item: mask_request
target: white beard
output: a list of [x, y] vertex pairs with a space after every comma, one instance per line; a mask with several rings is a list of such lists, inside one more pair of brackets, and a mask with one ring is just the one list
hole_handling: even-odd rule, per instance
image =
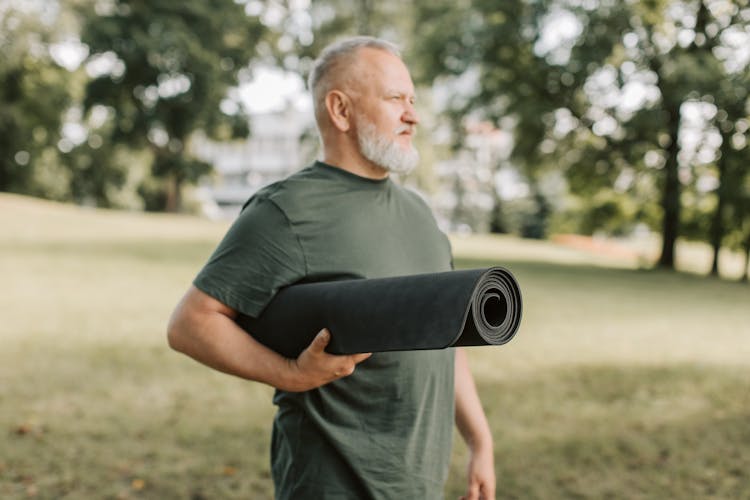
[[[408, 174], [419, 164], [419, 154], [412, 144], [407, 148], [400, 146], [397, 142], [388, 140], [385, 136], [379, 134], [374, 124], [364, 118], [359, 118], [356, 122], [358, 136], [357, 138], [360, 151], [365, 158], [380, 167], [390, 172], [398, 174]], [[412, 128], [407, 126], [398, 128], [394, 133], [398, 134], [405, 128]]]

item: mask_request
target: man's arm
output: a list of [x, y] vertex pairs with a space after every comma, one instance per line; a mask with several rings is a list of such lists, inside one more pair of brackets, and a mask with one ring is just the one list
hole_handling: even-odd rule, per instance
[[468, 466], [468, 492], [461, 500], [494, 500], [496, 481], [494, 467], [494, 456], [492, 435], [478, 395], [465, 352], [462, 348], [457, 348], [455, 362], [455, 420], [460, 433], [470, 450], [470, 458]]
[[320, 332], [305, 351], [296, 359], [285, 358], [257, 341], [245, 332], [234, 322], [237, 312], [192, 285], [174, 310], [168, 325], [168, 340], [171, 347], [214, 369], [250, 380], [261, 382], [282, 390], [298, 392], [312, 389], [353, 373], [356, 364], [367, 358], [370, 354], [342, 355], [332, 355], [323, 351], [331, 338], [327, 329]]

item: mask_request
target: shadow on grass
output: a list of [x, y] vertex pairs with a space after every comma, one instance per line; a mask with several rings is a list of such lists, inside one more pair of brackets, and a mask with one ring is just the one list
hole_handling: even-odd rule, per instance
[[[750, 488], [750, 400], [750, 381], [746, 370], [686, 365], [665, 366], [584, 366], [542, 370], [534, 376], [493, 381], [479, 380], [479, 388], [494, 435], [499, 499], [634, 498], [745, 498]], [[194, 378], [187, 386], [174, 379], [156, 384], [124, 383], [89, 393], [77, 393], [50, 403], [58, 414], [41, 414], [24, 429], [6, 429], [0, 486], [3, 498], [25, 498], [33, 485], [41, 498], [112, 498], [116, 497], [177, 498], [271, 499], [272, 491], [268, 463], [270, 421], [273, 410], [268, 403], [271, 394], [255, 392], [243, 382], [208, 375], [202, 382]], [[465, 451], [458, 446], [454, 453], [447, 499], [463, 494]], [[60, 413], [63, 404], [77, 407], [66, 419]]]
[[[0, 253], [36, 264], [51, 258], [54, 262], [43, 269], [80, 292], [81, 275], [57, 264], [76, 262], [119, 284], [120, 274], [136, 281], [126, 294], [118, 287], [88, 287], [110, 307], [106, 311], [93, 309], [86, 300], [63, 303], [67, 309], [76, 306], [68, 324], [56, 319], [50, 335], [35, 338], [37, 309], [24, 310], [15, 355], [3, 357], [5, 368], [0, 370], [0, 498], [80, 498], [271, 498], [267, 449], [272, 411], [269, 391], [199, 368], [167, 351], [162, 331], [174, 288], [183, 290], [183, 276], [197, 272], [217, 242], [144, 240], [103, 243], [50, 243], [0, 246]], [[515, 260], [500, 262], [517, 276], [525, 293], [525, 323], [519, 339], [530, 338], [529, 349], [543, 350], [549, 340], [567, 339], [552, 346], [563, 351], [558, 361], [576, 365], [562, 370], [539, 363], [527, 371], [477, 379], [495, 437], [500, 498], [748, 498], [750, 461], [750, 377], [743, 359], [743, 368], [708, 368], [696, 365], [638, 366], [582, 365], [570, 343], [586, 335], [606, 353], [623, 333], [647, 326], [642, 319], [665, 321], [633, 352], [652, 351], [657, 338], [666, 338], [663, 349], [671, 349], [692, 327], [693, 339], [709, 333], [711, 345], [716, 344], [717, 320], [725, 323], [726, 352], [740, 352], [750, 287], [684, 274]], [[458, 448], [449, 487], [451, 499], [463, 492], [463, 456]], [[107, 327], [133, 317], [158, 318], [149, 322], [123, 326], [111, 341]], [[458, 268], [485, 267], [498, 261], [458, 259]], [[165, 263], [174, 263], [179, 274], [165, 277]], [[604, 326], [622, 325], [604, 336]], [[735, 359], [721, 352], [713, 359]], [[23, 311], [24, 302], [10, 303]], [[559, 324], [572, 325], [564, 332]]]

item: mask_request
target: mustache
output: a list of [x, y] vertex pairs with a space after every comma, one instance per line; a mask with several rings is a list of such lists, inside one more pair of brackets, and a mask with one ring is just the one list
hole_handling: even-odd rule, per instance
[[397, 127], [394, 132], [397, 135], [407, 132], [414, 136], [416, 135], [416, 129], [417, 128], [412, 125], [408, 125], [404, 124]]

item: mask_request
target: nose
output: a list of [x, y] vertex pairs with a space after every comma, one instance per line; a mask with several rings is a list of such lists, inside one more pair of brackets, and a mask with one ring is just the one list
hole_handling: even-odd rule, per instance
[[407, 102], [405, 111], [402, 116], [402, 121], [410, 125], [415, 126], [419, 123], [418, 115], [415, 108], [413, 104]]

